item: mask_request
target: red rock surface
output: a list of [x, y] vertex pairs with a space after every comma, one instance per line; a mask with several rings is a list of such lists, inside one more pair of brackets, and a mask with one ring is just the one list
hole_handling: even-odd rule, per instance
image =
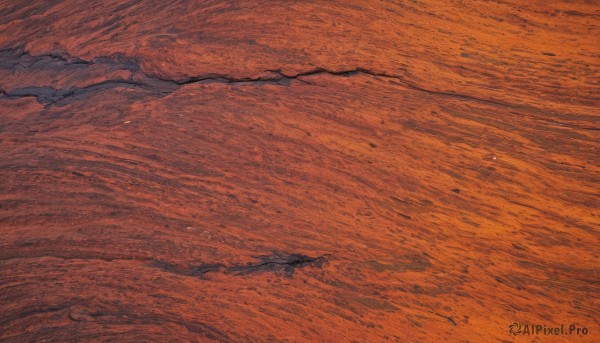
[[[558, 341], [597, 342], [600, 338], [600, 274], [598, 250], [600, 219], [600, 7], [596, 1], [172, 1], [3, 1], [0, 7], [0, 340], [8, 342], [140, 341], [329, 342], [459, 341], [464, 342]], [[588, 335], [551, 337], [511, 336], [508, 329], [512, 322], [549, 325], [572, 324], [588, 328]]]

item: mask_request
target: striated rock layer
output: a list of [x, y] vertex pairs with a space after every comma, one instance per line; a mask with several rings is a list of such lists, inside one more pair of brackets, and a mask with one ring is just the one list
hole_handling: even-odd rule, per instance
[[[600, 7], [596, 1], [357, 1], [45, 1], [0, 0], [0, 342], [148, 341], [299, 342], [461, 341], [483, 342], [547, 340], [592, 342], [600, 340], [600, 270], [598, 251], [600, 220]], [[542, 337], [510, 335], [511, 323], [557, 326], [573, 324], [587, 329], [587, 335]]]

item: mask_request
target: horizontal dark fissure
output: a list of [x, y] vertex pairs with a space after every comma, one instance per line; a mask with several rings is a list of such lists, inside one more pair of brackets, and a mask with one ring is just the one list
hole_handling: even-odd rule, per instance
[[11, 98], [34, 97], [42, 104], [46, 105], [59, 104], [70, 98], [76, 99], [87, 94], [117, 88], [127, 88], [142, 89], [160, 96], [168, 95], [183, 86], [196, 83], [249, 84], [269, 84], [288, 86], [293, 80], [309, 83], [301, 78], [322, 75], [348, 77], [359, 75], [365, 75], [393, 80], [410, 89], [435, 95], [452, 97], [498, 105], [511, 106], [494, 100], [483, 99], [468, 95], [450, 92], [434, 91], [423, 88], [406, 80], [402, 76], [376, 71], [361, 67], [344, 70], [332, 70], [320, 67], [295, 74], [285, 74], [279, 69], [273, 69], [265, 70], [263, 75], [256, 77], [237, 77], [227, 74], [211, 73], [174, 79], [170, 79], [146, 73], [142, 69], [138, 60], [120, 54], [97, 57], [91, 60], [85, 60], [62, 53], [53, 53], [41, 55], [32, 55], [22, 48], [0, 49], [0, 69], [7, 70], [13, 70], [18, 69], [33, 72], [49, 70], [59, 73], [68, 71], [73, 72], [96, 65], [101, 65], [108, 71], [120, 70], [130, 72], [131, 76], [127, 79], [111, 79], [82, 87], [72, 87], [65, 89], [57, 89], [49, 86], [39, 87], [26, 87], [10, 90], [0, 90], [0, 97]]
[[153, 262], [153, 266], [172, 273], [189, 276], [195, 276], [201, 278], [207, 273], [214, 272], [219, 272], [238, 276], [264, 272], [282, 272], [288, 276], [292, 276], [296, 269], [310, 266], [318, 268], [322, 268], [324, 264], [328, 262], [331, 255], [327, 254], [315, 257], [299, 254], [276, 253], [270, 256], [263, 256], [257, 257], [261, 262], [228, 266], [220, 263], [208, 264], [202, 264], [191, 267], [181, 267], [168, 263], [160, 261]]

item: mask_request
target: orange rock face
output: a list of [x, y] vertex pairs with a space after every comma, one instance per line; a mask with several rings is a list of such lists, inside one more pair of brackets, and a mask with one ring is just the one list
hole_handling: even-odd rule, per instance
[[[0, 340], [7, 342], [143, 341], [304, 342], [549, 341], [600, 342], [600, 270], [598, 250], [600, 221], [600, 6], [594, 1], [225, 1], [2, 1], [0, 12]], [[526, 325], [572, 328], [571, 335], [526, 334]], [[522, 329], [515, 336], [508, 329], [514, 322]]]

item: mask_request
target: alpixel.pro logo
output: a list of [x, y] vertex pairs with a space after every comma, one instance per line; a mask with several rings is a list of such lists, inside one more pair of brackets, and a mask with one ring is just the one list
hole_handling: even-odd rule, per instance
[[539, 325], [527, 324], [522, 324], [515, 322], [509, 325], [509, 333], [512, 335], [531, 335], [548, 336], [571, 335], [587, 335], [589, 331], [587, 327], [579, 326], [572, 324], [568, 325], [562, 324], [559, 326]]

